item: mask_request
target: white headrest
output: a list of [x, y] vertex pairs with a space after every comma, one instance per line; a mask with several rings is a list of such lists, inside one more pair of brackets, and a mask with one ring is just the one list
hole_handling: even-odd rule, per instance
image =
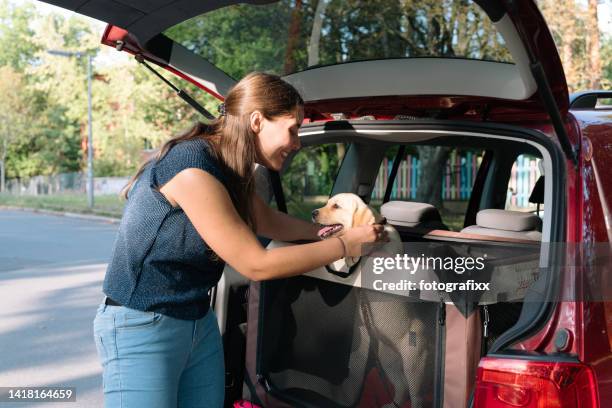
[[430, 204], [424, 203], [404, 201], [389, 201], [381, 206], [381, 214], [391, 224], [407, 226], [417, 226], [415, 225], [431, 222], [441, 223], [440, 214], [436, 208]]
[[476, 224], [481, 227], [509, 231], [514, 231], [518, 232], [523, 231], [535, 231], [540, 229], [541, 223], [541, 219], [536, 215], [532, 213], [528, 213], [517, 211], [512, 211], [497, 209], [487, 209], [477, 212]]

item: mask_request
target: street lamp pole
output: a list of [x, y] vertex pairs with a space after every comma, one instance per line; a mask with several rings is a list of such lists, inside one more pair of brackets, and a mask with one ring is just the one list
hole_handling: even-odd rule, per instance
[[87, 150], [87, 182], [86, 187], [88, 198], [88, 204], [89, 208], [93, 208], [94, 204], [94, 181], [93, 158], [92, 112], [92, 55], [86, 52], [76, 51], [78, 52], [58, 50], [46, 50], [50, 54], [65, 57], [75, 57], [80, 59], [83, 55], [87, 57], [87, 82], [88, 104], [88, 127]]
[[87, 146], [88, 158], [87, 168], [88, 200], [89, 209], [94, 207], [94, 182], [93, 159], [93, 147], [92, 124], [92, 58], [91, 54], [87, 54], [88, 90], [88, 142]]

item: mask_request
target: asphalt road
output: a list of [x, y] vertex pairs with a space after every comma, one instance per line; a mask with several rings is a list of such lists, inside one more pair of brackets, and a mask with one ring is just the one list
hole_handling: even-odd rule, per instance
[[98, 305], [104, 298], [100, 289], [118, 225], [102, 222], [17, 211], [0, 211], [0, 387], [59, 386], [76, 388], [76, 403], [0, 403], [0, 407], [102, 407], [102, 370], [97, 358], [92, 329], [92, 323]]

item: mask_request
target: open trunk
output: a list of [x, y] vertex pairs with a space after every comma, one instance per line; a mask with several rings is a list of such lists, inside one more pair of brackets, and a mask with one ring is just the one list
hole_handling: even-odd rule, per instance
[[[345, 191], [358, 192], [366, 200], [370, 199], [379, 162], [390, 146], [420, 144], [479, 147], [486, 151], [497, 151], [498, 156], [481, 166], [479, 179], [474, 181], [472, 201], [485, 202], [498, 193], [487, 189], [492, 180], [500, 180], [501, 150], [508, 156], [510, 148], [540, 154], [548, 181], [543, 191], [544, 213], [540, 239], [535, 240], [470, 232], [474, 209], [466, 209], [464, 229], [452, 232], [443, 227], [427, 228], [396, 225], [408, 254], [418, 256], [426, 251], [452, 253], [456, 256], [487, 253], [493, 266], [484, 273], [461, 277], [494, 283], [491, 292], [468, 291], [451, 295], [431, 293], [404, 294], [372, 289], [371, 268], [364, 264], [348, 276], [338, 276], [321, 267], [301, 277], [249, 284], [244, 397], [268, 407], [466, 407], [473, 395], [477, 367], [482, 356], [507, 350], [545, 323], [549, 312], [545, 299], [553, 293], [559, 281], [556, 270], [546, 264], [554, 248], [544, 243], [561, 241], [564, 233], [564, 157], [557, 145], [539, 133], [500, 125], [474, 125], [465, 123], [397, 121], [383, 125], [374, 121], [354, 121], [305, 126], [301, 130], [304, 150], [325, 143], [348, 143], [349, 147], [338, 170], [331, 195]], [[447, 274], [436, 277], [441, 281], [457, 281], [457, 276]], [[271, 242], [269, 248], [288, 244]]]

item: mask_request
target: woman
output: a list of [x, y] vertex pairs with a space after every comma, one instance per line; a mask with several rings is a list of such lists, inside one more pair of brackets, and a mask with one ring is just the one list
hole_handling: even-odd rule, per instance
[[381, 225], [350, 229], [340, 237], [317, 242], [267, 250], [258, 241], [255, 234], [282, 241], [317, 240], [317, 226], [271, 209], [254, 194], [253, 168], [256, 162], [273, 170], [280, 170], [289, 152], [299, 149], [298, 129], [303, 119], [303, 100], [293, 87], [276, 76], [254, 72], [236, 84], [228, 94], [220, 117], [209, 125], [198, 124], [188, 132], [166, 142], [155, 159], [144, 164], [125, 189], [126, 205], [103, 286], [106, 299], [99, 307], [94, 323], [94, 332], [99, 356], [104, 369], [103, 384], [106, 407], [222, 407], [224, 394], [224, 367], [222, 343], [215, 315], [209, 308], [209, 290], [219, 279], [225, 262], [249, 279], [257, 281], [298, 275], [347, 256], [359, 256], [361, 244], [386, 239]]

